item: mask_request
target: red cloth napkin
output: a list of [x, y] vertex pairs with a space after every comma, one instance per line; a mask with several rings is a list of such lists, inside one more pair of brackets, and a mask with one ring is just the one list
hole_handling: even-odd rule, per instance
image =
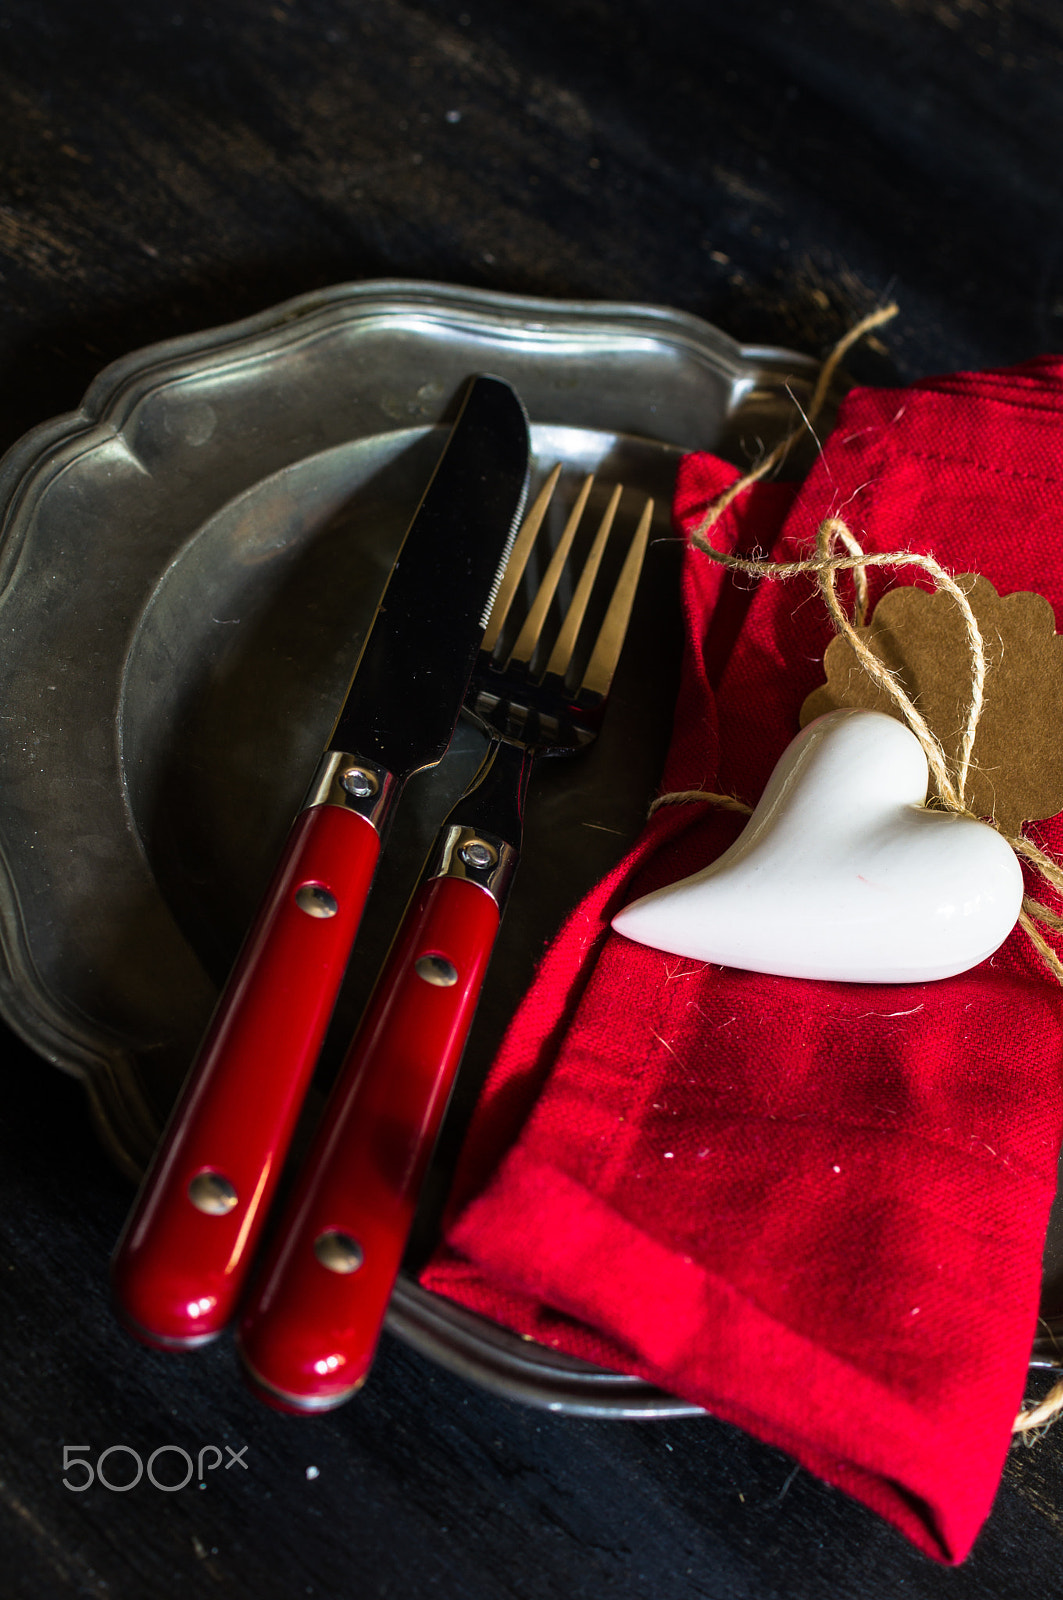
[[[688, 962], [638, 946], [609, 931], [610, 914], [636, 896], [701, 868], [733, 841], [744, 819], [697, 803], [657, 811], [629, 858], [579, 906], [549, 951], [506, 1037], [469, 1135], [445, 1244], [424, 1275], [425, 1284], [545, 1344], [645, 1378], [780, 1447], [893, 1522], [925, 1552], [952, 1563], [965, 1557], [992, 1503], [1020, 1402], [1038, 1307], [1041, 1255], [1061, 1134], [1061, 994], [1018, 929], [995, 956], [970, 973], [929, 985], [863, 986], [776, 978]], [[821, 518], [840, 512], [867, 550], [930, 550], [952, 570], [981, 570], [1001, 591], [1038, 590], [1063, 618], [1063, 361], [1038, 360], [1008, 371], [928, 380], [909, 389], [853, 392], [803, 489], [763, 483], [744, 492], [712, 537], [784, 559], [808, 553]], [[685, 666], [663, 789], [722, 789], [753, 803], [797, 727], [801, 702], [820, 681], [830, 628], [812, 580], [734, 582], [697, 551], [687, 550], [682, 583], [687, 633]], [[736, 473], [707, 455], [683, 462], [674, 509], [684, 531]], [[1031, 830], [1053, 853], [1063, 853], [1063, 818]], [[913, 573], [869, 573], [873, 598]]]

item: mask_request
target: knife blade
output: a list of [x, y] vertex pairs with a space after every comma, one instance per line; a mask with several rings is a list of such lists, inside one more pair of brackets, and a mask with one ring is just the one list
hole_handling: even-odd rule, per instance
[[514, 390], [500, 379], [480, 375], [470, 382], [448, 440], [401, 547], [327, 746], [114, 1253], [111, 1288], [120, 1320], [143, 1341], [163, 1348], [186, 1349], [215, 1337], [230, 1320], [266, 1217], [342, 981], [380, 854], [404, 784], [413, 773], [440, 762], [452, 737], [500, 575], [522, 513], [528, 475], [529, 445], [527, 417]]

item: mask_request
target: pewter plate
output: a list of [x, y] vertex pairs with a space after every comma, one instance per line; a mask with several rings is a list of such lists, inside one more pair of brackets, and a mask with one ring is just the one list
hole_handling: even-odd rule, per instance
[[[549, 301], [382, 280], [305, 296], [243, 322], [134, 353], [103, 371], [76, 412], [33, 430], [0, 463], [0, 1012], [44, 1058], [83, 1080], [107, 1149], [132, 1177], [144, 1166], [326, 737], [400, 539], [438, 449], [450, 406], [469, 374], [488, 371], [514, 382], [531, 416], [538, 477], [557, 461], [657, 497], [656, 532], [604, 733], [589, 755], [541, 766], [532, 791], [523, 863], [413, 1246], [424, 1251], [463, 1125], [506, 1021], [563, 914], [616, 860], [639, 830], [667, 743], [680, 637], [669, 504], [679, 454], [708, 447], [743, 464], [790, 425], [815, 369], [804, 357], [739, 346], [698, 319], [654, 307]], [[521, 1339], [424, 1291], [405, 1273], [392, 1303], [390, 1327], [439, 1362], [515, 1399], [585, 1415], [661, 1416], [695, 1411], [636, 1380], [597, 1370]], [[442, 767], [412, 784], [400, 811], [307, 1114], [312, 1118], [439, 820], [479, 760], [479, 735], [464, 727]]]

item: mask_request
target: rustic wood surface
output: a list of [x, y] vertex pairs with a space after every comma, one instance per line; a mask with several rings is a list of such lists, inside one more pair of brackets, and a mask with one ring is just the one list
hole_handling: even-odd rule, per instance
[[[414, 277], [535, 294], [662, 303], [702, 315], [740, 338], [822, 352], [859, 312], [892, 294], [903, 314], [859, 368], [872, 382], [1023, 358], [1063, 344], [1063, 10], [1051, 0], [815, 0], [786, 7], [759, 0], [550, 0], [524, 7], [507, 0], [172, 0], [155, 7], [118, 0], [6, 0], [0, 29], [0, 449], [37, 422], [73, 407], [102, 364], [146, 342], [226, 322], [316, 286], [376, 276]], [[0, 1591], [7, 1596], [401, 1596], [755, 1600], [1063, 1596], [1063, 1428], [1011, 1457], [994, 1512], [967, 1565], [940, 1569], [870, 1514], [738, 1431], [706, 1418], [642, 1425], [552, 1417], [474, 1391], [388, 1339], [373, 1380], [357, 1403], [321, 1420], [289, 1421], [265, 1411], [242, 1389], [228, 1344], [177, 1360], [139, 1350], [115, 1328], [106, 1298], [107, 1261], [130, 1196], [97, 1147], [80, 1088], [6, 1035], [0, 1169]], [[128, 1445], [145, 1456], [162, 1444], [235, 1456], [181, 1492], [65, 1488], [63, 1447]]]

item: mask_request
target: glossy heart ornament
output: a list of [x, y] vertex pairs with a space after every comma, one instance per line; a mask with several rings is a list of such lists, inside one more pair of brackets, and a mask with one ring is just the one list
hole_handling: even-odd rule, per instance
[[920, 982], [951, 976], [977, 965], [998, 949], [1018, 919], [1023, 892], [1022, 874], [1014, 851], [992, 827], [971, 818], [925, 808], [929, 769], [919, 741], [902, 722], [879, 712], [839, 709], [811, 722], [784, 752], [747, 827], [727, 851], [703, 871], [634, 902], [613, 918], [613, 929], [633, 940], [680, 956], [780, 976], [874, 983]]

